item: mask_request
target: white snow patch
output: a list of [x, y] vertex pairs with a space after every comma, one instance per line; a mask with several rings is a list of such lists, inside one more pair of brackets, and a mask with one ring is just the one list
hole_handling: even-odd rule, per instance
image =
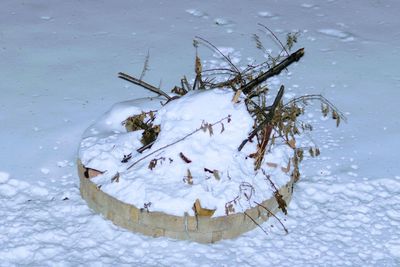
[[187, 9], [186, 12], [195, 17], [208, 18], [208, 17], [207, 13], [204, 12], [200, 10], [194, 9]]
[[318, 32], [325, 35], [333, 37], [338, 38], [345, 42], [354, 41], [355, 39], [355, 37], [350, 33], [335, 29], [319, 29]]
[[50, 173], [50, 170], [47, 168], [41, 168], [40, 171], [44, 174], [46, 175]]
[[5, 172], [0, 172], [0, 184], [3, 183], [5, 183], [9, 180], [10, 174]]
[[260, 11], [256, 14], [260, 17], [265, 18], [277, 18], [277, 15], [274, 14], [268, 11]]
[[[141, 208], [150, 203], [149, 210], [181, 216], [185, 213], [194, 214], [192, 208], [194, 202], [199, 199], [203, 208], [216, 209], [215, 216], [225, 215], [225, 204], [240, 196], [242, 184], [251, 185], [255, 191], [253, 200], [259, 202], [271, 197], [270, 185], [261, 172], [254, 172], [254, 164], [252, 159], [247, 159], [248, 155], [257, 150], [254, 143], [248, 143], [240, 153], [237, 149], [241, 142], [246, 139], [253, 125], [253, 121], [243, 102], [236, 104], [232, 103], [233, 94], [232, 90], [210, 90], [206, 91], [194, 91], [160, 108], [153, 123], [161, 126], [161, 131], [154, 145], [142, 154], [132, 152], [140, 146], [141, 131], [127, 133], [122, 131], [116, 134], [104, 135], [103, 131], [82, 140], [79, 154], [84, 166], [108, 172], [92, 179], [101, 186], [101, 190], [123, 201]], [[266, 155], [265, 160], [276, 163], [280, 167], [268, 169], [268, 173], [277, 186], [281, 186], [288, 182], [289, 178], [282, 170], [288, 163], [292, 150], [285, 145], [277, 145]], [[102, 130], [109, 133], [130, 115], [142, 113], [139, 108], [127, 107], [130, 112], [115, 108], [104, 117], [109, 127]], [[238, 213], [249, 207], [246, 201], [235, 208]], [[213, 124], [212, 131], [206, 129], [194, 132], [206, 123]], [[110, 178], [117, 172], [121, 173], [118, 183], [112, 183]], [[132, 157], [128, 164], [121, 162], [121, 158], [132, 153]], [[157, 162], [153, 169], [149, 168], [151, 160]], [[219, 181], [210, 171], [218, 172]], [[96, 125], [105, 125], [101, 119]], [[126, 167], [135, 162], [131, 170]], [[182, 157], [188, 158], [191, 162], [185, 162]], [[193, 178], [187, 177], [189, 169]]]

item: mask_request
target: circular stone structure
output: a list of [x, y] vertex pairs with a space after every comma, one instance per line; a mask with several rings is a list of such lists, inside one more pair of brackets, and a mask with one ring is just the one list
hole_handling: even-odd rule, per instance
[[[220, 240], [234, 238], [244, 233], [253, 229], [267, 220], [271, 216], [279, 211], [279, 206], [274, 196], [262, 202], [261, 205], [248, 209], [244, 212], [223, 216], [214, 217], [202, 216], [190, 216], [186, 214], [183, 216], [175, 216], [160, 212], [153, 212], [138, 208], [133, 205], [125, 203], [117, 199], [102, 191], [99, 187], [84, 175], [89, 171], [78, 158], [77, 164], [80, 181], [80, 192], [82, 197], [95, 212], [100, 213], [115, 224], [131, 231], [154, 237], [168, 237], [183, 240], [189, 240], [201, 243], [213, 243]], [[294, 179], [292, 178], [287, 184], [278, 190], [287, 204], [289, 204], [293, 193]]]

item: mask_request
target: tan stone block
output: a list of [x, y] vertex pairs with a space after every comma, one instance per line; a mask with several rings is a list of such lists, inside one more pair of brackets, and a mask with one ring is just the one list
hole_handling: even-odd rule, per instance
[[165, 230], [161, 228], [155, 228], [154, 230], [153, 228], [153, 232], [152, 236], [155, 237], [161, 237], [165, 235]]
[[[83, 174], [85, 169], [78, 160], [78, 169], [80, 181], [80, 192], [90, 208], [97, 212], [102, 214], [118, 225], [132, 231], [155, 237], [165, 236], [178, 239], [186, 240], [190, 240], [202, 243], [207, 243], [216, 242], [222, 239], [235, 238], [241, 234], [257, 227], [256, 223], [261, 224], [269, 218], [269, 212], [263, 208], [259, 207], [255, 207], [246, 211], [246, 213], [253, 218], [251, 219], [243, 213], [233, 214], [228, 216], [212, 217], [204, 217], [184, 216], [180, 217], [158, 212], [152, 212], [142, 211], [136, 207], [120, 201], [102, 191], [89, 179], [85, 178]], [[281, 188], [279, 192], [288, 204], [291, 199], [293, 188], [293, 180], [285, 186]], [[274, 197], [260, 203], [273, 213], [279, 212], [278, 205]]]
[[129, 209], [129, 217], [128, 221], [132, 222], [133, 223], [138, 223], [139, 221], [139, 214], [140, 210], [135, 207], [131, 205]]
[[223, 231], [214, 231], [213, 230], [212, 235], [211, 243], [214, 243], [222, 239], [223, 233]]
[[171, 231], [166, 229], [164, 233], [165, 237], [182, 240], [191, 240], [190, 235], [189, 233], [184, 231], [180, 232]]

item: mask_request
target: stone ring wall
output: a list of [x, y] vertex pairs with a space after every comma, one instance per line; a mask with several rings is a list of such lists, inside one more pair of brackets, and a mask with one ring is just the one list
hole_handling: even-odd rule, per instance
[[[202, 243], [213, 243], [222, 239], [230, 239], [238, 236], [257, 227], [256, 223], [261, 224], [267, 220], [272, 215], [265, 209], [259, 206], [246, 210], [246, 214], [242, 213], [216, 217], [192, 216], [187, 215], [181, 216], [170, 215], [165, 213], [142, 210], [130, 204], [125, 203], [101, 191], [90, 179], [86, 178], [84, 174], [86, 169], [78, 159], [78, 170], [80, 181], [80, 190], [82, 198], [87, 202], [88, 206], [96, 212], [101, 214], [118, 226], [122, 227], [131, 231], [154, 237], [161, 237], [161, 236], [184, 240], [190, 240]], [[294, 182], [292, 178], [286, 185], [280, 188], [279, 192], [288, 205], [292, 196]], [[278, 204], [274, 196], [260, 203], [275, 215], [279, 211]]]

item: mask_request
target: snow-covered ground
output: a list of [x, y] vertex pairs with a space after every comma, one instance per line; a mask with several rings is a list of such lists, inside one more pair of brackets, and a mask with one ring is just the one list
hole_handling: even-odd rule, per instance
[[[88, 265], [207, 266], [310, 266], [314, 265], [385, 266], [400, 266], [400, 169], [398, 163], [399, 134], [400, 44], [399, 2], [394, 0], [320, 1], [192, 1], [155, 2], [144, 1], [41, 1], [2, 0], [0, 4], [0, 123], [0, 266], [20, 265], [37, 266], [55, 265], [66, 266]], [[84, 130], [116, 102], [150, 95], [148, 93], [117, 78], [118, 70], [139, 75], [148, 50], [150, 54], [150, 70], [146, 75], [146, 81], [171, 89], [183, 74], [192, 75], [194, 52], [192, 38], [198, 35], [219, 46], [234, 48], [233, 54], [245, 64], [248, 57], [257, 58], [263, 57], [252, 41], [253, 32], [263, 36], [257, 23], [266, 25], [283, 39], [288, 31], [298, 30], [302, 33], [297, 46], [306, 48], [306, 55], [299, 64], [290, 68], [290, 75], [280, 77], [291, 94], [322, 93], [347, 114], [349, 122], [336, 129], [332, 122], [324, 122], [314, 111], [315, 130], [311, 136], [321, 148], [321, 157], [303, 161], [303, 175], [297, 186], [286, 217], [280, 216], [289, 231], [288, 236], [273, 219], [263, 225], [269, 236], [257, 229], [236, 239], [205, 245], [162, 238], [154, 239], [120, 229], [92, 212], [80, 197], [75, 162], [79, 143]], [[199, 50], [203, 59], [213, 59], [212, 53], [203, 48]], [[271, 39], [265, 38], [265, 46], [278, 49]]]

